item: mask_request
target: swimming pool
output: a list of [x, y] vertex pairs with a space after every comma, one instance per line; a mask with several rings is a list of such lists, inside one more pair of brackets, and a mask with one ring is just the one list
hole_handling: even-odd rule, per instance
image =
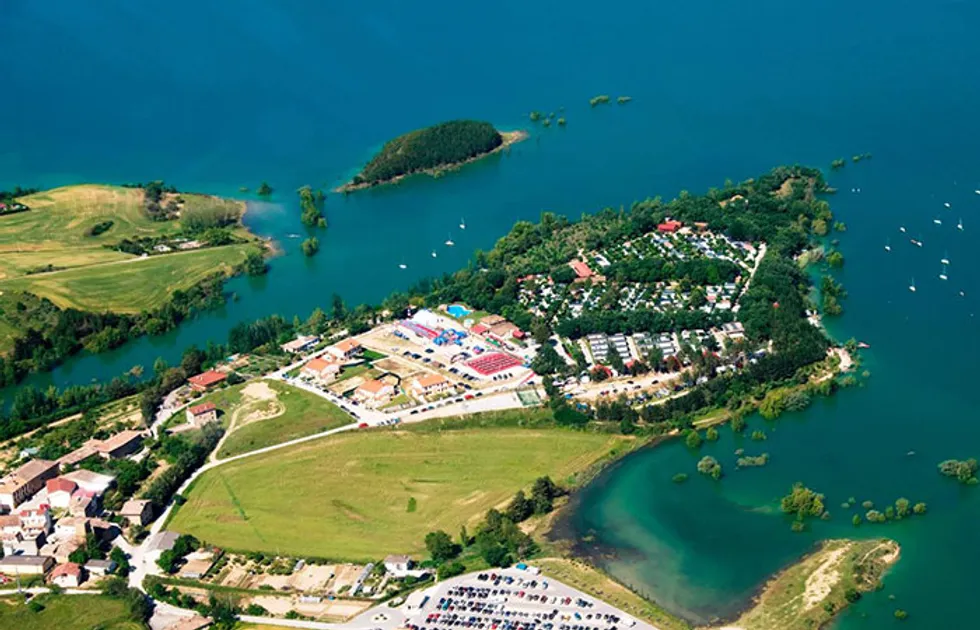
[[468, 309], [464, 306], [459, 304], [453, 304], [448, 306], [446, 310], [449, 314], [455, 318], [462, 318], [472, 313], [472, 310]]

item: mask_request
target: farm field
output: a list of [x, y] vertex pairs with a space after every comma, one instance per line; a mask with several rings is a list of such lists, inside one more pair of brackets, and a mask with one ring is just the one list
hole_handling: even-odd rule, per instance
[[343, 411], [324, 399], [281, 382], [268, 380], [258, 380], [228, 388], [206, 396], [192, 403], [213, 402], [222, 413], [220, 419], [229, 433], [217, 453], [220, 459], [313, 434], [353, 422]]
[[89, 630], [96, 628], [107, 630], [144, 630], [144, 624], [129, 619], [125, 602], [99, 595], [61, 596], [41, 595], [34, 599], [45, 607], [39, 612], [33, 612], [24, 604], [18, 602], [14, 599], [0, 599], [0, 630]]
[[504, 505], [517, 490], [530, 485], [538, 476], [549, 475], [560, 483], [598, 461], [631, 438], [550, 428], [535, 429], [512, 426], [478, 426], [468, 421], [454, 428], [435, 430], [423, 424], [397, 430], [354, 431], [228, 464], [203, 474], [186, 494], [188, 499], [167, 527], [226, 548], [350, 560], [376, 559], [392, 553], [422, 554], [424, 534], [440, 528], [455, 535], [463, 524], [473, 525], [491, 507]]
[[[0, 217], [0, 291], [26, 290], [49, 299], [60, 307], [73, 307], [101, 312], [107, 310], [130, 314], [161, 305], [173, 290], [186, 288], [210, 273], [229, 270], [244, 259], [248, 246], [244, 244], [154, 256], [141, 260], [134, 256], [109, 248], [125, 238], [176, 236], [182, 229], [181, 220], [153, 221], [143, 212], [143, 190], [101, 185], [81, 185], [58, 188], [23, 197], [20, 201], [31, 207], [28, 211]], [[183, 212], [219, 208], [232, 215], [245, 211], [242, 202], [201, 195], [181, 194]], [[93, 226], [112, 221], [107, 231], [93, 236], [88, 232]], [[247, 238], [251, 236], [242, 226], [234, 229], [236, 236]], [[0, 329], [0, 338], [8, 339], [11, 331]], [[40, 272], [50, 265], [54, 271]]]
[[61, 308], [73, 308], [96, 312], [109, 311], [134, 314], [161, 306], [175, 290], [185, 290], [215, 272], [231, 273], [233, 266], [243, 261], [253, 245], [240, 244], [143, 258], [131, 257], [121, 262], [74, 268], [58, 272], [25, 276], [0, 282], [0, 291], [28, 291], [49, 300]]

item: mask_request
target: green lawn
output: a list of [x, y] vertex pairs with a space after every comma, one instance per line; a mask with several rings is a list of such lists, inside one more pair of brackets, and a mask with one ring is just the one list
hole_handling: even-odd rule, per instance
[[122, 601], [99, 595], [58, 596], [48, 595], [40, 595], [34, 599], [44, 605], [44, 609], [37, 613], [33, 612], [16, 598], [0, 599], [0, 630], [90, 630], [97, 628], [104, 630], [143, 630], [146, 626], [142, 623], [133, 621], [128, 618], [126, 606]]
[[[455, 536], [462, 524], [472, 524], [491, 507], [506, 503], [515, 492], [545, 473], [560, 482], [594, 464], [627, 441], [624, 437], [551, 428], [521, 428], [476, 420], [442, 430], [449, 423], [431, 422], [394, 430], [372, 430], [346, 433], [221, 466], [202, 475], [187, 494], [188, 498], [167, 528], [190, 534], [221, 547], [350, 560], [376, 559], [391, 553], [422, 553], [425, 533], [441, 528]], [[416, 500], [415, 512], [407, 512], [409, 497]]]
[[284, 413], [279, 416], [246, 425], [236, 429], [226, 440], [219, 453], [218, 457], [227, 457], [317, 433], [351, 423], [353, 419], [337, 407], [319, 396], [275, 382], [272, 387], [279, 392], [278, 400], [286, 407]]

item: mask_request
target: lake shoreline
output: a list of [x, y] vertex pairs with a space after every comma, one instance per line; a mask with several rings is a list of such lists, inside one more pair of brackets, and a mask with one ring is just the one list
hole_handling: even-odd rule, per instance
[[502, 143], [490, 151], [475, 156], [459, 162], [450, 163], [427, 169], [423, 169], [400, 175], [390, 179], [374, 182], [366, 182], [355, 185], [352, 180], [332, 190], [336, 193], [348, 194], [352, 192], [398, 183], [406, 178], [416, 175], [425, 174], [434, 177], [439, 177], [446, 172], [456, 170], [467, 164], [475, 162], [506, 149], [512, 145], [527, 139], [530, 135], [526, 130], [504, 131], [498, 131], [502, 138]]

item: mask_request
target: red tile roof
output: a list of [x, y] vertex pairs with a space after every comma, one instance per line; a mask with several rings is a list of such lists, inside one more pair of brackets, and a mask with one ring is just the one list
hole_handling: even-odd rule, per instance
[[81, 576], [82, 569], [80, 565], [72, 562], [69, 562], [56, 566], [52, 571], [49, 577], [52, 579], [63, 575], [79, 577]]
[[671, 233], [676, 231], [683, 226], [682, 222], [674, 220], [670, 220], [663, 223], [658, 224], [657, 230], [661, 232], [667, 232]]
[[70, 480], [59, 477], [52, 479], [46, 481], [46, 488], [49, 495], [59, 491], [66, 492], [70, 494], [74, 492], [77, 488], [77, 484]]
[[317, 372], [321, 372], [328, 367], [332, 363], [322, 358], [314, 358], [305, 365], [303, 369]]
[[577, 261], [571, 261], [570, 265], [576, 274], [580, 278], [589, 278], [594, 274], [585, 262], [575, 260]]
[[222, 373], [210, 370], [201, 374], [191, 377], [188, 379], [191, 384], [206, 387], [222, 381], [226, 380], [227, 375]]
[[212, 411], [216, 409], [215, 403], [208, 402], [190, 407], [189, 411], [193, 415], [200, 415]]

